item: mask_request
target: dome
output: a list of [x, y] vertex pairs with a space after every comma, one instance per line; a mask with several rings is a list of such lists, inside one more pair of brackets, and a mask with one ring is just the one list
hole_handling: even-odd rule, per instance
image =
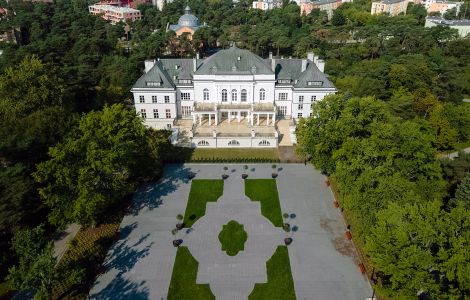
[[188, 5], [185, 9], [185, 14], [179, 18], [178, 23], [179, 26], [184, 27], [199, 27], [199, 19], [191, 13], [191, 10]]

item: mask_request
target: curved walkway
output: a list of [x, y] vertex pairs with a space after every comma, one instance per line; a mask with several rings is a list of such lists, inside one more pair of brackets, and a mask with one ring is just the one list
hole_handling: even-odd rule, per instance
[[[224, 300], [237, 299], [247, 299], [254, 287], [255, 283], [267, 283], [266, 261], [272, 256], [278, 246], [283, 243], [284, 233], [282, 229], [274, 227], [272, 223], [261, 214], [260, 202], [252, 201], [245, 196], [244, 181], [238, 176], [232, 176], [224, 182], [224, 195], [216, 202], [208, 202], [206, 208], [206, 214], [193, 225], [193, 231], [187, 236], [185, 243], [199, 264], [196, 283], [201, 284], [208, 283], [216, 299]], [[229, 256], [222, 250], [218, 236], [223, 226], [231, 220], [235, 220], [243, 225], [248, 237], [244, 249], [235, 256]]]

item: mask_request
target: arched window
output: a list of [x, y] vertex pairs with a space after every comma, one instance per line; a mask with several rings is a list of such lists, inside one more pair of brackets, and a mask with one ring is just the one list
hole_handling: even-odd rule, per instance
[[241, 102], [246, 102], [247, 100], [247, 92], [244, 88], [242, 91], [241, 89]]
[[230, 146], [238, 146], [241, 144], [236, 140], [232, 140], [227, 144]]
[[209, 146], [209, 142], [205, 140], [200, 140], [202, 141], [199, 141], [197, 145], [200, 146]]
[[221, 94], [222, 100], [222, 102], [227, 102], [227, 90], [223, 89]]
[[266, 140], [262, 140], [259, 142], [259, 146], [270, 146], [270, 142]]
[[233, 89], [231, 92], [231, 101], [236, 102], [237, 100], [237, 90]]
[[204, 89], [203, 92], [203, 100], [205, 101], [209, 101], [209, 91], [208, 89]]
[[260, 101], [264, 101], [265, 99], [265, 89], [261, 88], [263, 89], [260, 89], [259, 95], [259, 99]]

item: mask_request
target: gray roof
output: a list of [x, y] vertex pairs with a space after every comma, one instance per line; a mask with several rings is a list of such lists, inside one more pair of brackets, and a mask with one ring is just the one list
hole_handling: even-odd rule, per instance
[[429, 17], [426, 19], [438, 25], [453, 26], [470, 26], [470, 21], [469, 19], [453, 20], [447, 20], [443, 18], [437, 17]]
[[195, 30], [196, 30], [200, 27], [199, 20], [196, 16], [193, 15], [189, 6], [188, 5], [185, 9], [185, 14], [180, 17], [178, 21], [178, 24], [173, 24], [169, 26], [169, 30], [175, 31], [183, 27], [189, 27]]
[[205, 60], [203, 66], [195, 73], [199, 75], [218, 74], [273, 74], [273, 73], [269, 65], [259, 56], [245, 49], [241, 49], [233, 46], [228, 49], [221, 50], [211, 56]]
[[[303, 59], [274, 59], [275, 71], [271, 71], [271, 59], [263, 59], [247, 50], [238, 48], [234, 46], [228, 49], [222, 50], [205, 59], [163, 59], [156, 61], [155, 66], [145, 74], [140, 77], [135, 84], [133, 88], [173, 88], [177, 85], [193, 85], [190, 83], [181, 83], [177, 80], [192, 80], [194, 74], [199, 75], [221, 74], [232, 75], [243, 75], [258, 74], [275, 75], [276, 80], [288, 80], [288, 83], [277, 82], [277, 85], [293, 86], [295, 88], [335, 88], [333, 84], [324, 73], [323, 74], [312, 61], [306, 60], [306, 70], [302, 73], [302, 63]], [[194, 72], [194, 60], [198, 69]], [[147, 83], [151, 83], [160, 82], [158, 86]], [[316, 82], [317, 85], [309, 84], [309, 82]]]

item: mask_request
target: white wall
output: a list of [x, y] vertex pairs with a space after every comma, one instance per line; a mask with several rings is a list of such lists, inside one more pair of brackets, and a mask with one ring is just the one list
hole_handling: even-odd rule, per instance
[[[277, 138], [273, 137], [257, 137], [253, 138], [249, 137], [231, 137], [233, 138], [225, 137], [214, 138], [212, 137], [194, 137], [192, 140], [192, 147], [209, 148], [273, 148], [277, 147]], [[236, 146], [228, 145], [231, 140], [237, 140], [241, 144]], [[198, 146], [198, 143], [203, 140], [207, 141], [210, 144], [207, 146]], [[270, 145], [258, 145], [263, 140], [269, 141]]]

